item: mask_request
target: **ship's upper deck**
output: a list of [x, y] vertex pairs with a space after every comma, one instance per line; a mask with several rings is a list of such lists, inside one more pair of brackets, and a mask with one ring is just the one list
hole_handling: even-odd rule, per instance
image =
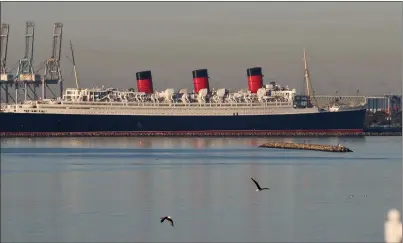
[[296, 94], [296, 90], [273, 84], [267, 84], [266, 86], [259, 89], [256, 93], [252, 93], [248, 90], [240, 90], [236, 92], [231, 92], [227, 89], [223, 89], [213, 90], [209, 93], [207, 89], [200, 89], [198, 93], [192, 92], [188, 92], [185, 88], [178, 91], [170, 88], [163, 91], [153, 93], [137, 92], [131, 89], [127, 90], [120, 90], [113, 88], [90, 88], [92, 89], [70, 88], [66, 89], [60, 101], [64, 103], [71, 102], [92, 102], [90, 103], [98, 102], [102, 103], [107, 102], [137, 103], [172, 104], [207, 104], [211, 103], [220, 104], [263, 104], [292, 103], [293, 99]]
[[198, 93], [192, 92], [182, 89], [176, 92], [174, 89], [167, 89], [161, 92], [157, 91], [153, 93], [137, 92], [132, 89], [126, 90], [120, 90], [113, 88], [67, 88], [61, 98], [55, 99], [48, 99], [32, 101], [26, 101], [20, 104], [10, 105], [4, 110], [8, 112], [37, 113], [87, 114], [127, 114], [150, 115], [257, 115], [276, 114], [307, 113], [318, 112], [317, 108], [312, 106], [306, 96], [297, 95], [296, 90], [283, 87], [272, 82], [259, 89], [254, 94], [248, 90], [242, 90], [235, 92], [231, 92], [226, 89], [211, 90], [210, 92], [206, 89], [200, 89]]

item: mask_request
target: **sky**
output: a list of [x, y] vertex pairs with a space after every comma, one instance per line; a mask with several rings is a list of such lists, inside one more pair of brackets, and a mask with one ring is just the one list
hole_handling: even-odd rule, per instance
[[304, 86], [303, 48], [307, 48], [309, 69], [315, 94], [332, 95], [336, 92], [345, 95], [355, 95], [358, 88], [363, 95], [381, 95], [387, 93], [402, 94], [402, 2], [1, 2], [1, 21], [10, 24], [9, 48], [7, 65], [10, 69], [24, 54], [25, 21], [35, 21], [34, 66], [37, 70], [45, 60], [51, 56], [53, 23], [63, 22], [62, 68], [65, 88], [76, 86], [71, 64], [65, 56], [70, 56], [69, 41], [73, 43], [76, 62], [81, 87], [108, 86], [119, 88], [136, 88], [136, 71], [152, 70], [154, 88], [158, 90], [187, 88], [193, 89], [192, 70], [207, 68], [210, 76], [210, 87], [237, 90], [247, 87], [246, 68], [262, 66], [264, 74], [264, 84], [273, 81], [294, 88], [301, 93]]

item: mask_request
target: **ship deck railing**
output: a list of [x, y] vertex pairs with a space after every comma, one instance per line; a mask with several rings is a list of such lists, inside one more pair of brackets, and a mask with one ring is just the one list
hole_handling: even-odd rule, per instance
[[[62, 105], [69, 105], [73, 106], [77, 105], [82, 106], [118, 106], [141, 107], [235, 107], [263, 107], [261, 106], [268, 107], [272, 107], [293, 106], [292, 102], [270, 102], [248, 103], [161, 103], [143, 102], [145, 103], [139, 102], [81, 102], [62, 102]], [[50, 104], [40, 104], [41, 106], [46, 105], [46, 106], [50, 105], [60, 107], [60, 105]]]

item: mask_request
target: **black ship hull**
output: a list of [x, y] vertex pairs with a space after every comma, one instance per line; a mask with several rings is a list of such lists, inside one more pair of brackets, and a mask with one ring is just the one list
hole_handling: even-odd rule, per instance
[[127, 115], [58, 114], [9, 113], [5, 112], [0, 113], [0, 136], [133, 136], [140, 135], [149, 136], [156, 135], [160, 136], [167, 135], [232, 135], [236, 136], [245, 135], [290, 135], [316, 133], [322, 133], [328, 135], [346, 133], [363, 133], [366, 109], [333, 112], [324, 112], [304, 114], [264, 115], [226, 116], [153, 116]]

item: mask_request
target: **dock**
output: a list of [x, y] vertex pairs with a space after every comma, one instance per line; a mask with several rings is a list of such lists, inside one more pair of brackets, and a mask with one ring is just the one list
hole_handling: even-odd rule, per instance
[[353, 152], [352, 150], [348, 148], [341, 145], [335, 145], [337, 146], [331, 145], [312, 144], [300, 143], [294, 143], [274, 142], [271, 142], [260, 145], [259, 147], [270, 148], [272, 148], [291, 149], [308, 150], [320, 151], [329, 152]]

